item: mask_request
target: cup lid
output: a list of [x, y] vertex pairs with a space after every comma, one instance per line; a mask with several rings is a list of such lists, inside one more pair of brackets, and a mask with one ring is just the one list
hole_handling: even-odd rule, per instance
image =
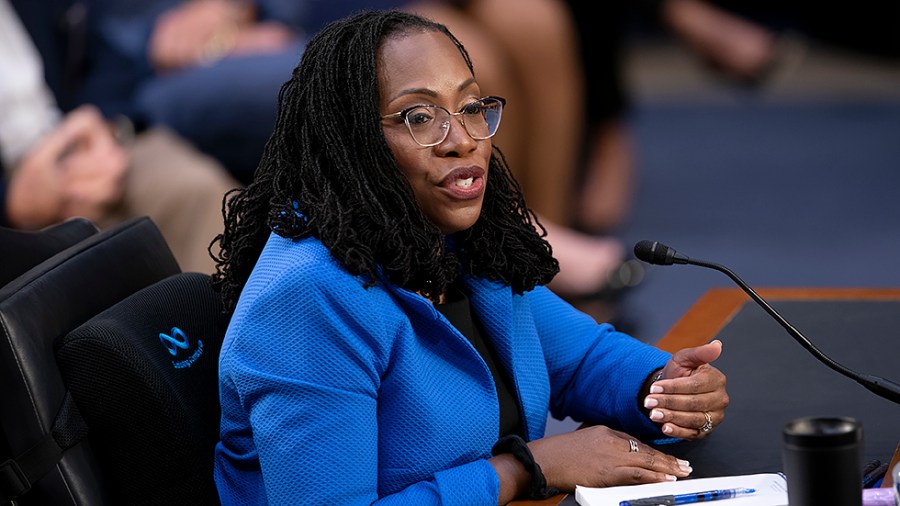
[[859, 443], [862, 439], [862, 424], [857, 420], [850, 417], [806, 417], [793, 420], [786, 424], [783, 431], [784, 443], [812, 447], [842, 445]]

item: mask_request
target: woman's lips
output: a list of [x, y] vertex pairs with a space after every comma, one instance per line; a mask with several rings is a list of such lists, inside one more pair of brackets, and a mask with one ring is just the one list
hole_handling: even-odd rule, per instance
[[464, 167], [455, 169], [448, 174], [441, 182], [440, 186], [456, 198], [463, 200], [478, 198], [483, 194], [484, 188], [484, 170], [479, 167]]

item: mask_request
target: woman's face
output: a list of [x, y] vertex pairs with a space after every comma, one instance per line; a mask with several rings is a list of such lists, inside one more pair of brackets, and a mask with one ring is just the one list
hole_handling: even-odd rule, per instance
[[[480, 214], [486, 186], [491, 148], [491, 140], [474, 140], [467, 132], [456, 116], [452, 116], [447, 137], [439, 144], [425, 148], [414, 140], [402, 118], [392, 117], [383, 120], [384, 135], [402, 172], [409, 181], [418, 204], [430, 221], [447, 234], [462, 231], [474, 225]], [[393, 114], [415, 105], [438, 105], [452, 113], [480, 98], [480, 90], [455, 44], [442, 33], [429, 31], [394, 37], [386, 41], [380, 50], [378, 73], [380, 96], [380, 111], [382, 115]]]

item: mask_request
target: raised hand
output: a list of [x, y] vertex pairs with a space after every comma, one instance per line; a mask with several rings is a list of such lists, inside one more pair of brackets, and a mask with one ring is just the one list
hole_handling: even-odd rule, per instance
[[700, 439], [710, 434], [715, 427], [723, 421], [725, 409], [729, 403], [729, 398], [725, 388], [726, 378], [722, 372], [709, 364], [719, 357], [722, 351], [722, 342], [717, 340], [702, 346], [683, 349], [675, 353], [663, 369], [661, 379], [651, 384], [650, 393], [643, 401], [644, 407], [650, 410], [650, 419], [662, 424], [662, 432], [668, 436], [687, 439]]

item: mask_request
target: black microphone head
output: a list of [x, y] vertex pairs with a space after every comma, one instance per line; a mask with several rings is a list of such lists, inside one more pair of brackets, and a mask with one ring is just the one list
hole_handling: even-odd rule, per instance
[[673, 265], [676, 255], [675, 250], [656, 241], [643, 240], [635, 244], [634, 253], [638, 259], [651, 264], [660, 265]]
[[649, 263], [653, 263], [652, 258], [652, 253], [654, 249], [657, 242], [648, 240], [641, 240], [635, 244], [634, 249], [634, 253], [637, 258], [642, 261]]

